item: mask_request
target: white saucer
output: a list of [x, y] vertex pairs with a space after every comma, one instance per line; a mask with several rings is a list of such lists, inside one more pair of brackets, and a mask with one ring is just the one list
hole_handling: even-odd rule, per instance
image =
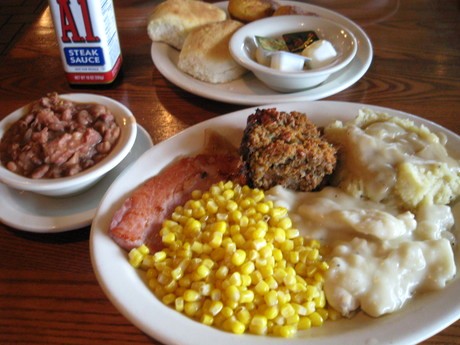
[[[151, 57], [156, 67], [164, 77], [177, 86], [189, 92], [206, 98], [229, 103], [248, 105], [257, 105], [272, 103], [318, 100], [335, 94], [351, 86], [363, 76], [370, 66], [373, 54], [371, 42], [365, 32], [355, 23], [349, 19], [333, 11], [321, 7], [294, 1], [282, 1], [282, 4], [298, 6], [306, 11], [314, 13], [322, 17], [332, 20], [350, 30], [356, 37], [358, 44], [358, 48], [355, 58], [344, 70], [332, 74], [327, 80], [317, 87], [294, 93], [280, 93], [270, 89], [257, 79], [251, 72], [241, 78], [231, 82], [222, 84], [214, 84], [203, 82], [192, 77], [179, 70], [177, 66], [179, 51], [164, 43], [153, 42], [151, 48]], [[220, 2], [215, 4], [226, 10], [228, 2]]]
[[10, 188], [3, 184], [0, 184], [0, 197], [2, 201], [2, 205], [0, 208], [0, 222], [11, 227], [21, 230], [40, 233], [51, 233], [60, 232], [77, 229], [86, 226], [90, 225], [100, 201], [105, 192], [118, 175], [121, 173], [146, 151], [153, 146], [150, 136], [145, 129], [138, 125], [137, 136], [132, 150], [122, 162], [93, 187], [85, 192], [75, 196], [64, 198], [55, 198], [17, 190]]

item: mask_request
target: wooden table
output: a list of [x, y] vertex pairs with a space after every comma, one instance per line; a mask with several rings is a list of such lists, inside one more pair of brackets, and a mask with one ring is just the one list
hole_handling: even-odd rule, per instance
[[[0, 344], [151, 344], [157, 342], [141, 332], [122, 316], [112, 305], [99, 287], [91, 266], [88, 245], [89, 227], [74, 231], [55, 234], [37, 234], [16, 230], [0, 223]], [[318, 0], [310, 2], [342, 13], [361, 25], [373, 43], [374, 57], [371, 67], [362, 79], [347, 89], [326, 99], [385, 106], [412, 113], [433, 121], [460, 134], [459, 110], [460, 106], [460, 26], [458, 1], [399, 0], [340, 0], [334, 1]], [[150, 58], [150, 41], [146, 34], [146, 16], [159, 1], [126, 0], [116, 2], [118, 25], [124, 59], [122, 81], [110, 89], [92, 89], [91, 92], [108, 96], [122, 102], [132, 110], [138, 121], [150, 134], [155, 144], [194, 124], [244, 107], [200, 98], [178, 88], [166, 80], [157, 70]], [[49, 91], [64, 93], [75, 91], [65, 81], [49, 10], [47, 9], [0, 63], [0, 118]], [[425, 342], [423, 344], [460, 344], [460, 320]]]

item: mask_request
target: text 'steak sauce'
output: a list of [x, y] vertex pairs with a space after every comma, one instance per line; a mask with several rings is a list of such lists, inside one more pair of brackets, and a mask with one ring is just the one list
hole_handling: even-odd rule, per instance
[[60, 48], [64, 68], [68, 82], [75, 85], [85, 85], [110, 84], [116, 79], [121, 67], [122, 59], [114, 8], [112, 0], [49, 0], [50, 6], [57, 38]]

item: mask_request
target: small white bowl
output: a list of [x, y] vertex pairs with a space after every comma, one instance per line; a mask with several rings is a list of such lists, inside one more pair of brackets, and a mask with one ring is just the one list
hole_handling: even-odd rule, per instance
[[[83, 103], [96, 103], [104, 105], [108, 107], [114, 116], [121, 129], [120, 136], [117, 143], [108, 156], [93, 166], [73, 176], [51, 179], [36, 179], [28, 178], [12, 172], [0, 163], [0, 182], [10, 187], [18, 190], [27, 191], [49, 196], [63, 197], [81, 192], [92, 186], [108, 172], [120, 163], [130, 151], [135, 141], [137, 133], [137, 129], [135, 117], [129, 109], [122, 104], [112, 99], [102, 96], [92, 94], [76, 93], [74, 94], [66, 94], [60, 95], [60, 97], [74, 102]], [[0, 121], [0, 138], [2, 138], [6, 130], [15, 122], [28, 112], [30, 105], [26, 105], [10, 114]]]
[[[330, 20], [321, 17], [298, 15], [288, 15], [270, 17], [255, 21], [245, 25], [236, 31], [229, 42], [229, 49], [233, 58], [241, 65], [254, 73], [256, 77], [269, 87], [280, 92], [293, 92], [314, 87], [325, 81], [331, 74], [339, 71], [347, 66], [355, 57], [357, 50], [357, 41], [353, 34], [346, 28]], [[279, 37], [283, 34], [303, 31], [314, 31], [320, 39], [330, 41], [337, 53], [337, 57], [329, 64], [320, 68], [306, 70], [295, 72], [281, 71], [258, 63], [255, 58], [256, 51], [255, 36], [272, 37]]]

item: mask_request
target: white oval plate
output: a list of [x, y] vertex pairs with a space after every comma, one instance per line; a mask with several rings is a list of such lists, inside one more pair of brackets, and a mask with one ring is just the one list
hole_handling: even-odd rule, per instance
[[[178, 156], [195, 152], [202, 147], [204, 129], [213, 128], [228, 138], [235, 144], [239, 144], [247, 117], [257, 108], [250, 108], [214, 118], [196, 125], [157, 145], [148, 151], [120, 177], [116, 179], [103, 198], [93, 221], [90, 236], [90, 250], [94, 271], [101, 286], [110, 300], [121, 313], [136, 326], [150, 336], [166, 344], [208, 344], [231, 345], [238, 343], [249, 345], [295, 345], [315, 345], [352, 344], [356, 345], [411, 344], [419, 342], [437, 333], [460, 318], [460, 300], [457, 295], [460, 290], [460, 278], [456, 278], [443, 290], [418, 296], [399, 312], [379, 318], [371, 318], [360, 313], [355, 318], [328, 322], [322, 327], [300, 332], [292, 339], [247, 335], [236, 335], [224, 332], [196, 322], [166, 306], [154, 296], [143, 279], [142, 273], [132, 268], [128, 262], [127, 253], [115, 244], [108, 235], [108, 228], [113, 214], [132, 190], [144, 181], [154, 175]], [[312, 121], [321, 126], [329, 123], [334, 120], [351, 120], [364, 105], [355, 103], [321, 101], [317, 102], [289, 103], [271, 105], [283, 111], [300, 111], [306, 113]], [[448, 148], [454, 157], [460, 158], [460, 136], [437, 125], [412, 115], [381, 107], [367, 106], [377, 111], [384, 111], [394, 116], [409, 118], [420, 124], [424, 124], [434, 131], [444, 133], [448, 139]]]
[[[321, 7], [294, 1], [281, 1], [282, 4], [298, 6], [306, 11], [312, 12], [322, 17], [332, 20], [350, 30], [355, 36], [358, 43], [358, 47], [356, 55], [352, 62], [344, 69], [333, 74], [319, 86], [303, 91], [291, 93], [279, 93], [267, 87], [251, 73], [247, 73], [243, 77], [228, 83], [220, 84], [213, 84], [201, 81], [192, 77], [178, 69], [177, 64], [179, 51], [164, 43], [153, 42], [151, 46], [151, 57], [156, 67], [164, 77], [177, 86], [193, 94], [210, 99], [230, 103], [248, 105], [256, 105], [270, 103], [274, 103], [318, 100], [335, 94], [351, 86], [363, 76], [370, 66], [373, 54], [371, 42], [365, 32], [355, 23], [349, 19], [333, 11]], [[220, 2], [215, 4], [226, 10], [228, 2]]]
[[90, 224], [96, 212], [97, 207], [104, 193], [118, 175], [124, 171], [131, 164], [139, 158], [142, 154], [153, 146], [152, 140], [146, 130], [137, 124], [137, 134], [135, 142], [130, 152], [120, 164], [119, 164], [90, 189], [80, 194], [69, 197], [49, 197], [29, 192], [16, 190], [0, 183], [0, 197], [2, 201], [2, 205], [0, 208], [0, 222], [17, 229], [33, 232], [42, 233], [48, 233], [61, 232], [81, 228]]

